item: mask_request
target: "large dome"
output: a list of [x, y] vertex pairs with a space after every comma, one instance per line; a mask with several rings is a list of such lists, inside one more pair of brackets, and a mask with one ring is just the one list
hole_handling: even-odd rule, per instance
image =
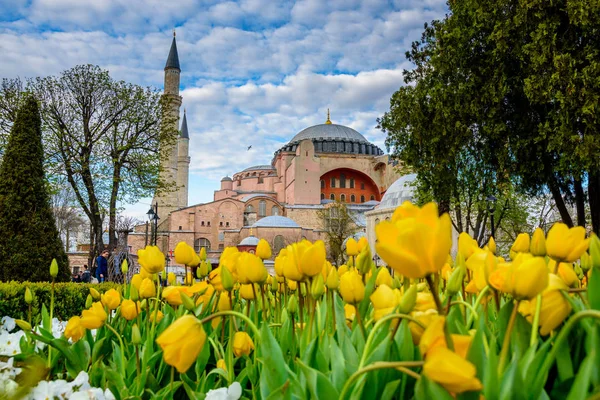
[[412, 201], [414, 196], [414, 191], [413, 184], [417, 176], [416, 174], [407, 174], [396, 180], [386, 191], [377, 209], [385, 209], [396, 208], [406, 201]]
[[375, 145], [370, 143], [364, 136], [352, 128], [336, 124], [326, 123], [309, 127], [303, 130], [294, 136], [291, 141], [279, 150], [278, 153], [284, 151], [295, 151], [298, 144], [303, 140], [310, 140], [314, 143], [316, 153], [344, 153], [374, 155], [382, 155], [383, 151]]

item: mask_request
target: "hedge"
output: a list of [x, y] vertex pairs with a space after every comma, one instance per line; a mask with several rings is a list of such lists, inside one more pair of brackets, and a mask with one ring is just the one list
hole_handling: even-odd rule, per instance
[[[27, 319], [29, 308], [24, 299], [25, 288], [29, 287], [33, 294], [32, 311], [33, 316], [40, 316], [43, 303], [49, 309], [50, 305], [51, 291], [51, 283], [47, 282], [23, 282], [11, 281], [9, 282], [0, 282], [0, 318], [4, 316], [21, 319]], [[113, 288], [120, 290], [121, 285], [113, 282], [106, 282], [99, 284], [71, 283], [55, 283], [55, 297], [54, 316], [63, 321], [67, 321], [71, 316], [80, 314], [84, 310], [86, 299], [89, 293], [89, 288], [93, 287], [101, 293]]]

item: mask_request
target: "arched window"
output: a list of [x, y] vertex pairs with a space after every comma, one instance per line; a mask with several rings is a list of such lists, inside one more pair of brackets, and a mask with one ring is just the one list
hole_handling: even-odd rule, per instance
[[350, 199], [351, 203], [355, 203], [356, 202], [356, 198], [354, 194], [352, 194]]
[[375, 196], [373, 195], [371, 195], [370, 200], [373, 200], [371, 201], [375, 200]]
[[220, 221], [220, 227], [224, 226], [223, 225], [223, 221]]
[[321, 188], [321, 189], [325, 189], [325, 182], [324, 180], [320, 180]]
[[335, 201], [335, 194], [333, 193], [330, 194], [330, 199]]
[[208, 252], [210, 250], [211, 246], [210, 242], [208, 239], [204, 238], [199, 238], [194, 241], [194, 249], [197, 254], [203, 246]]
[[282, 235], [278, 235], [274, 237], [273, 242], [273, 253], [274, 255], [278, 255], [281, 250], [282, 249], [286, 247], [284, 238]]
[[207, 221], [207, 226], [210, 227], [211, 226], [211, 222], [209, 221]]
[[336, 184], [335, 179], [335, 177], [331, 177], [330, 186], [331, 188], [335, 188], [336, 187], [335, 182]]
[[271, 211], [271, 215], [276, 216], [278, 216], [280, 211], [278, 207], [274, 205], [273, 207], [272, 205]]
[[248, 205], [246, 208], [246, 212], [249, 213], [255, 212], [254, 211], [253, 207], [252, 205]]
[[340, 188], [345, 188], [346, 186], [346, 181], [345, 176], [346, 175], [342, 174], [340, 176]]
[[375, 225], [379, 224], [380, 221], [379, 218], [376, 218], [375, 221]]
[[355, 187], [355, 183], [354, 178], [350, 178], [349, 186], [350, 188], [354, 188]]
[[341, 202], [345, 202], [346, 201], [346, 197], [345, 194], [341, 194], [340, 196], [340, 200]]
[[325, 198], [325, 194], [323, 193], [321, 193], [321, 200], [324, 200]]
[[363, 183], [361, 183], [361, 190], [365, 190], [365, 184]]
[[259, 200], [259, 211], [258, 216], [261, 217], [265, 217], [266, 215], [266, 202], [265, 200], [261, 200], [260, 202]]
[[201, 226], [205, 226], [205, 222], [203, 221], [201, 221]]

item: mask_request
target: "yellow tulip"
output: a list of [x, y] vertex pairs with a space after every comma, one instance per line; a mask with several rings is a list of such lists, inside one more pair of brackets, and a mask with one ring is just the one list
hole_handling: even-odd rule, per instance
[[388, 270], [385, 266], [381, 266], [377, 274], [376, 281], [376, 285], [378, 286], [382, 285], [386, 285], [390, 287], [391, 288], [393, 284], [393, 280]]
[[113, 310], [117, 308], [119, 305], [121, 301], [121, 297], [119, 293], [115, 289], [111, 289], [101, 295], [101, 301], [103, 305], [108, 307], [109, 310]]
[[162, 311], [158, 310], [159, 311], [152, 311], [149, 318], [150, 322], [154, 322], [155, 318], [155, 314], [156, 316], [156, 323], [158, 324], [164, 317], [164, 315]]
[[187, 265], [191, 264], [194, 258], [195, 253], [192, 247], [187, 244], [188, 243], [183, 242], [179, 242], [176, 246], [174, 252], [175, 261], [179, 264]]
[[364, 236], [362, 236], [358, 241], [357, 246], [358, 244], [358, 251], [359, 253], [365, 249], [368, 245], [368, 241], [366, 237]]
[[297, 289], [297, 281], [292, 280], [288, 279], [287, 281], [287, 285], [290, 290], [292, 291], [296, 291]]
[[326, 285], [329, 290], [336, 290], [339, 288], [340, 280], [337, 269], [334, 267], [332, 267], [329, 272], [328, 277], [327, 275]]
[[490, 276], [490, 285], [500, 291], [510, 294], [518, 300], [531, 299], [544, 290], [548, 284], [548, 270], [544, 258], [538, 257], [534, 257], [529, 254], [520, 253], [512, 263], [508, 264], [501, 264]]
[[216, 364], [216, 367], [219, 368], [224, 369], [222, 370], [227, 371], [227, 368], [226, 363], [223, 359], [219, 359]]
[[532, 255], [537, 256], [544, 257], [546, 254], [546, 240], [544, 231], [539, 227], [535, 229], [532, 237], [530, 247], [530, 251]]
[[169, 304], [172, 306], [178, 306], [182, 304], [179, 287], [177, 286], [169, 286], [163, 290], [161, 295], [164, 300]]
[[164, 361], [168, 364], [176, 368], [178, 372], [185, 373], [195, 362], [206, 341], [207, 337], [202, 325], [198, 319], [192, 315], [188, 314], [183, 316], [178, 319], [166, 329], [160, 335], [155, 341], [162, 348]]
[[233, 351], [236, 357], [240, 357], [240, 356], [244, 355], [248, 356], [254, 349], [254, 344], [252, 340], [249, 335], [245, 332], [236, 332], [233, 339]]
[[463, 257], [466, 261], [475, 251], [479, 249], [476, 239], [475, 241], [469, 234], [465, 232], [460, 232], [458, 240], [458, 251]]
[[589, 243], [589, 238], [585, 240], [585, 228], [580, 226], [574, 227], [569, 229], [564, 223], [555, 223], [547, 234], [546, 247], [548, 256], [559, 262], [574, 262], [579, 259], [584, 252], [588, 249]]
[[264, 239], [260, 239], [258, 244], [256, 248], [256, 255], [262, 259], [262, 260], [269, 259], [270, 259], [272, 255], [272, 251], [270, 246], [268, 242]]
[[402, 219], [409, 218], [414, 218], [420, 212], [420, 208], [409, 201], [405, 201], [403, 204], [396, 208], [392, 216], [392, 222], [396, 222]]
[[196, 302], [196, 306], [203, 303], [207, 306], [215, 292], [215, 288], [212, 285], [205, 282], [200, 282], [206, 284], [206, 289], [198, 298]]
[[236, 271], [237, 264], [237, 260], [241, 253], [236, 247], [226, 247], [220, 256], [219, 267], [226, 266], [232, 274], [233, 278], [237, 281], [237, 269]]
[[341, 295], [345, 302], [352, 304], [360, 303], [364, 297], [365, 287], [361, 278], [357, 271], [354, 269], [344, 274], [340, 279], [340, 284], [339, 291]]
[[[565, 283], [568, 287], [576, 287], [579, 283], [579, 279], [576, 273], [573, 268], [571, 263], [567, 263], [561, 262], [558, 267], [557, 274]], [[551, 260], [548, 265], [548, 268], [553, 274], [556, 269], [556, 262], [553, 260]]]
[[[568, 290], [568, 287], [561, 278], [553, 274], [549, 274], [549, 284], [542, 294], [542, 300], [539, 319], [540, 327], [540, 334], [543, 336], [547, 335], [553, 330], [557, 328], [567, 317], [571, 312], [572, 308], [570, 303], [564, 296], [562, 292]], [[537, 296], [524, 308], [524, 314], [531, 323], [536, 309]], [[519, 311], [522, 311], [520, 306]]]
[[255, 300], [253, 288], [253, 284], [243, 284], [241, 285], [240, 286], [239, 293], [242, 298], [246, 300]]
[[204, 247], [203, 246], [200, 250], [199, 257], [201, 261], [205, 261], [207, 258], [206, 248]]
[[189, 264], [186, 264], [191, 267], [196, 267], [200, 264], [201, 260], [198, 255], [194, 252], [192, 247], [190, 247], [190, 251], [191, 250], [193, 255], [192, 260]]
[[478, 391], [482, 389], [482, 385], [476, 376], [477, 371], [474, 365], [450, 350], [444, 347], [437, 347], [429, 352], [423, 367], [423, 373], [431, 380], [439, 384], [451, 393], [462, 393], [468, 391]]
[[120, 312], [123, 317], [127, 320], [130, 321], [137, 317], [138, 313], [140, 312], [139, 305], [135, 302], [129, 299], [125, 299], [122, 303], [120, 308]]
[[446, 262], [452, 244], [451, 235], [451, 222], [448, 214], [438, 215], [437, 206], [432, 202], [415, 212], [413, 217], [399, 218], [396, 222], [384, 221], [376, 226], [377, 242], [376, 246], [377, 252], [386, 263], [401, 275], [413, 279], [422, 278], [429, 274], [439, 272]]
[[300, 254], [299, 260], [299, 270], [305, 275], [311, 277], [315, 276], [321, 272], [324, 264], [326, 260], [326, 252], [324, 242], [318, 239], [314, 244], [309, 244], [305, 251]]
[[520, 233], [517, 237], [510, 250], [516, 253], [525, 253], [529, 252], [530, 248], [530, 238], [529, 234], [525, 233]]
[[[437, 319], [438, 313], [436, 309], [430, 309], [424, 312], [420, 311], [415, 311], [410, 315], [423, 324], [427, 328], [436, 317]], [[414, 344], [417, 345], [419, 344], [425, 329], [413, 322], [409, 322], [409, 327]]]
[[490, 237], [490, 238], [488, 242], [487, 246], [489, 250], [490, 251], [494, 254], [496, 254], [497, 248], [496, 243], [493, 237]]
[[349, 304], [345, 304], [344, 307], [344, 312], [346, 321], [349, 327], [351, 327], [352, 322], [353, 322], [356, 315], [356, 309], [353, 305]]
[[64, 336], [69, 339], [75, 342], [79, 341], [85, 334], [86, 329], [81, 323], [81, 318], [78, 316], [74, 316], [69, 319], [65, 328], [64, 332]]
[[218, 267], [210, 272], [209, 275], [209, 280], [210, 282], [217, 291], [223, 291], [224, 289], [222, 284], [221, 275], [221, 267]]
[[340, 277], [346, 273], [347, 271], [348, 273], [349, 267], [346, 265], [344, 264], [338, 268], [338, 273], [339, 277]]
[[90, 294], [94, 300], [100, 300], [101, 298], [101, 296], [99, 292], [94, 288], [91, 287], [89, 288]]
[[392, 289], [386, 285], [380, 285], [373, 293], [370, 297], [372, 303], [375, 310], [373, 318], [377, 321], [382, 317], [393, 312], [400, 302], [401, 298], [400, 290], [396, 289]]
[[157, 246], [146, 246], [145, 249], [138, 250], [138, 262], [147, 273], [152, 274], [158, 273], [163, 271], [165, 266], [165, 255], [161, 252]]
[[140, 298], [151, 298], [156, 296], [156, 287], [153, 281], [147, 278], [145, 278], [142, 282], [139, 289], [139, 294]]
[[228, 292], [221, 292], [218, 302], [218, 311], [224, 311], [231, 310], [231, 305]]
[[426, 311], [432, 309], [437, 309], [436, 306], [435, 302], [431, 293], [427, 292], [418, 292], [417, 295], [416, 304], [414, 310], [417, 311]]
[[169, 284], [170, 285], [174, 285], [176, 282], [176, 276], [173, 272], [169, 272], [167, 276], [167, 280]]
[[274, 269], [277, 276], [284, 276], [284, 267], [286, 255], [281, 253], [286, 249], [282, 249], [282, 250], [279, 255], [275, 258], [274, 265]]
[[[242, 284], [255, 283], [261, 284], [265, 282], [268, 276], [268, 273], [261, 258], [251, 253], [244, 252], [240, 254], [237, 260], [237, 269], [239, 282]], [[241, 280], [244, 278], [245, 281]]]
[[103, 325], [107, 318], [107, 314], [101, 302], [94, 302], [91, 308], [82, 312], [82, 317], [80, 321], [81, 326], [87, 329], [98, 329]]
[[346, 252], [348, 256], [355, 256], [359, 253], [358, 249], [358, 245], [357, 241], [353, 238], [351, 236], [346, 242]]
[[284, 277], [289, 280], [296, 281], [303, 281], [304, 277], [297, 260], [299, 256], [298, 256], [300, 244], [296, 243], [287, 246], [288, 250], [284, 259], [283, 272]]

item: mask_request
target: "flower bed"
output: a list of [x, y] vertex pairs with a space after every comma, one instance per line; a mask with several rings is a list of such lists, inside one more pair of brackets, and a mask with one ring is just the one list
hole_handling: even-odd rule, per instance
[[[30, 396], [52, 387], [78, 389], [98, 398], [165, 398], [220, 399], [254, 398], [395, 399], [509, 398], [514, 399], [566, 398], [583, 399], [600, 393], [600, 241], [597, 237], [585, 238], [585, 230], [556, 224], [547, 235], [540, 231], [520, 236], [511, 249], [511, 262], [496, 255], [493, 239], [482, 249], [466, 234], [460, 234], [457, 257], [450, 258], [450, 221], [446, 214], [440, 217], [433, 203], [420, 208], [406, 203], [377, 228], [377, 253], [393, 270], [374, 266], [369, 246], [364, 239], [347, 241], [348, 263], [337, 268], [326, 262], [324, 243], [303, 241], [288, 246], [275, 259], [275, 276], [269, 276], [262, 261], [272, 256], [267, 242], [260, 241], [255, 255], [228, 248], [223, 252], [219, 267], [211, 271], [203, 253], [198, 255], [185, 243], [178, 244], [175, 253], [177, 263], [198, 267], [199, 277], [186, 276], [187, 286], [158, 287], [156, 274], [163, 273], [165, 257], [152, 245], [138, 253], [142, 270], [128, 285], [100, 292], [90, 287], [85, 310], [69, 318], [63, 333], [52, 332], [52, 306], [42, 308], [38, 316], [42, 324], [33, 330], [27, 320], [19, 320], [19, 353], [4, 360], [7, 372], [17, 364], [51, 377], [55, 383], [29, 382], [12, 390], [30, 390]], [[22, 302], [32, 301], [25, 293]], [[173, 275], [165, 277], [173, 284]]]

